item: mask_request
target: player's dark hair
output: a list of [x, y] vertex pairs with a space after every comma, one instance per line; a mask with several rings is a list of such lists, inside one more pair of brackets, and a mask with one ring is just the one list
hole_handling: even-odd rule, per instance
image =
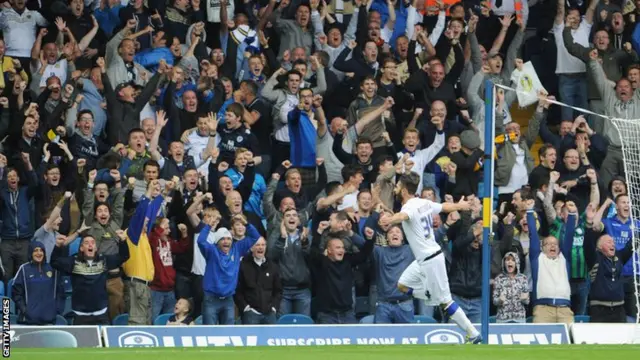
[[359, 173], [362, 174], [363, 172], [362, 168], [358, 165], [354, 164], [346, 164], [341, 171], [341, 174], [343, 178], [343, 181], [347, 181], [352, 177]]
[[420, 183], [420, 178], [418, 174], [414, 172], [409, 172], [411, 173], [401, 175], [399, 181], [402, 185], [411, 194], [416, 194], [418, 188]]

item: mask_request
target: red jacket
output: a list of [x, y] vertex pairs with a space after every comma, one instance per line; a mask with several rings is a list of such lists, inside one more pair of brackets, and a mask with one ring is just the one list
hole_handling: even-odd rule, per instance
[[179, 242], [171, 238], [167, 240], [161, 240], [162, 229], [154, 228], [148, 237], [152, 252], [152, 256], [155, 270], [154, 274], [154, 278], [150, 286], [152, 290], [159, 291], [174, 291], [176, 273], [173, 264], [173, 254], [183, 253], [191, 250], [192, 243], [188, 237], [182, 238]]

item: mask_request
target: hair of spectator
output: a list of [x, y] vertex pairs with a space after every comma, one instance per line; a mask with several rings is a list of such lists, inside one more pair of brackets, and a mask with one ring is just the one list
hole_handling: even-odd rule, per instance
[[[297, 209], [294, 207], [288, 207], [290, 208], [285, 209], [283, 213], [283, 215], [286, 215], [287, 213], [292, 212], [292, 211], [296, 213], [296, 216], [298, 216]], [[284, 198], [282, 199], [284, 200], [286, 198], [288, 198], [286, 197]]]
[[94, 116], [92, 111], [88, 109], [84, 109], [77, 112], [77, 120], [79, 121], [83, 115], [88, 114], [90, 115], [93, 120], [94, 118]]
[[292, 70], [290, 70], [287, 74], [287, 79], [290, 79], [291, 75], [297, 75], [301, 80], [302, 78], [302, 74], [298, 71], [294, 69]]
[[343, 178], [343, 181], [347, 181], [352, 177], [363, 173], [363, 169], [358, 165], [354, 164], [346, 164], [341, 171], [341, 174]]
[[547, 171], [541, 171], [540, 174], [536, 174], [536, 176], [531, 176], [530, 179], [530, 185], [532, 189], [538, 190], [542, 189], [543, 186], [548, 186], [550, 181], [550, 173]]
[[232, 113], [237, 117], [241, 118], [243, 115], [244, 111], [244, 107], [239, 103], [235, 103], [235, 102], [231, 104], [226, 108], [226, 112], [228, 112]]
[[331, 181], [333, 182], [328, 182], [325, 187], [325, 191], [327, 196], [333, 194], [341, 185], [341, 183], [337, 181]]
[[629, 196], [627, 192], [623, 193], [615, 197], [615, 203], [617, 204], [620, 199], [624, 197], [628, 197]]
[[119, 167], [120, 161], [120, 155], [116, 153], [112, 152], [109, 152], [101, 159], [102, 163], [101, 165], [99, 160], [99, 162], [97, 168], [116, 169]]
[[285, 174], [285, 179], [288, 180], [292, 175], [296, 174], [300, 175], [300, 171], [298, 169], [294, 168], [291, 168], [287, 170]]
[[128, 138], [130, 138], [131, 135], [135, 133], [140, 133], [144, 134], [144, 131], [140, 128], [134, 128], [130, 130], [128, 134]]
[[367, 144], [371, 146], [373, 149], [373, 143], [370, 138], [366, 137], [359, 137], [356, 142], [356, 147], [357, 149], [360, 145]]
[[387, 162], [389, 162], [393, 163], [394, 159], [393, 156], [384, 154], [382, 155], [380, 155], [377, 160], [377, 166], [379, 167], [383, 165]]
[[246, 89], [250, 92], [252, 96], [256, 96], [256, 95], [258, 92], [258, 86], [254, 81], [250, 80], [244, 80], [240, 83], [243, 84], [244, 84]]
[[357, 199], [359, 200], [361, 195], [365, 194], [369, 194], [372, 195], [372, 194], [371, 190], [367, 188], [363, 188], [358, 192]]
[[320, 50], [315, 53], [316, 56], [323, 67], [327, 67], [330, 61], [330, 56], [326, 51]]
[[236, 149], [235, 154], [235, 158], [237, 158], [241, 155], [249, 151], [248, 149], [243, 147], [240, 147]]
[[402, 185], [407, 190], [409, 194], [414, 194], [416, 193], [419, 186], [420, 180], [420, 178], [418, 174], [414, 172], [409, 172], [411, 173], [406, 173], [401, 175], [399, 181]]
[[373, 75], [366, 75], [361, 81], [361, 86], [363, 86], [364, 85], [366, 81], [371, 81], [376, 82], [375, 76]]
[[305, 60], [301, 59], [298, 59], [293, 62], [292, 67], [294, 67], [294, 69], [296, 65], [301, 65], [305, 66], [306, 69], [307, 67], [307, 62]]
[[160, 165], [159, 164], [156, 160], [150, 159], [145, 162], [143, 169], [146, 170], [147, 167], [155, 167], [159, 173], [160, 169]]
[[[406, 135], [411, 133], [419, 136], [419, 131], [415, 128], [406, 128], [404, 131], [403, 137], [406, 137]], [[450, 137], [453, 136], [455, 135], [450, 135]]]
[[552, 144], [548, 143], [545, 143], [539, 148], [538, 153], [539, 158], [541, 159], [545, 157], [546, 157], [548, 151], [551, 149], [555, 150], [555, 148]]
[[535, 200], [535, 196], [534, 193], [529, 185], [525, 185], [520, 189], [515, 191], [520, 193], [520, 198], [521, 196], [522, 201], [529, 200]]
[[302, 96], [302, 93], [305, 92], [311, 92], [313, 95], [313, 89], [306, 87], [308, 88], [303, 88], [299, 90], [298, 95], [298, 96]]

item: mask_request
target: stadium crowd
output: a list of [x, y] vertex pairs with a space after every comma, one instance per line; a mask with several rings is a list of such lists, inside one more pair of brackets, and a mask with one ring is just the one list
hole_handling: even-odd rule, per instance
[[[418, 314], [448, 321], [441, 309], [416, 300], [397, 281], [415, 259], [401, 228], [388, 220], [398, 208], [396, 180], [411, 173], [420, 179], [413, 192], [434, 202], [458, 203], [461, 210], [434, 217], [432, 225], [446, 261], [452, 297], [473, 323], [481, 322], [481, 285], [483, 168], [485, 79], [513, 88], [512, 73], [525, 71], [530, 61], [546, 91], [540, 91], [531, 119], [518, 119], [516, 92], [497, 90], [495, 120], [495, 209], [491, 242], [492, 313], [498, 322], [574, 322], [574, 315], [589, 315], [592, 322], [624, 322], [637, 313], [634, 275], [631, 214], [619, 133], [607, 118], [584, 116], [570, 108], [550, 104], [552, 99], [612, 117], [640, 120], [640, 26], [640, 1], [594, 0], [493, 0], [489, 2], [440, 0], [241, 0], [129, 0], [12, 0], [1, 3], [0, 78], [0, 218], [2, 276], [20, 324], [51, 324], [62, 314], [78, 325], [105, 324], [127, 312], [129, 325], [151, 324], [159, 314], [174, 313], [167, 323], [187, 326], [200, 316], [203, 324], [270, 324], [287, 313], [313, 316], [317, 323], [356, 323], [356, 315], [373, 314], [377, 323], [409, 323]], [[364, 310], [355, 299], [369, 298]]]

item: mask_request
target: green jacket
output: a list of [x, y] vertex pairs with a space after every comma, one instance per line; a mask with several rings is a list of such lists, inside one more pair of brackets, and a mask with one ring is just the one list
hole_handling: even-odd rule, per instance
[[117, 254], [119, 250], [118, 245], [118, 239], [116, 231], [121, 229], [124, 216], [124, 199], [125, 189], [115, 189], [113, 195], [113, 200], [110, 206], [110, 221], [104, 226], [97, 222], [94, 217], [95, 213], [95, 196], [90, 188], [84, 189], [84, 202], [82, 208], [83, 217], [86, 225], [91, 227], [88, 232], [96, 241], [98, 248], [98, 253], [108, 255]]
[[[506, 186], [509, 182], [512, 169], [516, 162], [516, 152], [511, 143], [507, 142], [496, 146], [497, 156], [495, 167], [495, 179], [494, 177], [495, 186]], [[527, 174], [530, 174], [535, 165], [529, 148], [535, 143], [539, 132], [541, 121], [545, 120], [547, 115], [546, 111], [540, 112], [536, 111], [529, 123], [526, 133], [521, 136], [518, 146], [524, 151], [525, 161], [525, 165], [527, 169]], [[495, 128], [503, 128], [503, 114], [496, 112], [495, 121], [496, 121]]]

